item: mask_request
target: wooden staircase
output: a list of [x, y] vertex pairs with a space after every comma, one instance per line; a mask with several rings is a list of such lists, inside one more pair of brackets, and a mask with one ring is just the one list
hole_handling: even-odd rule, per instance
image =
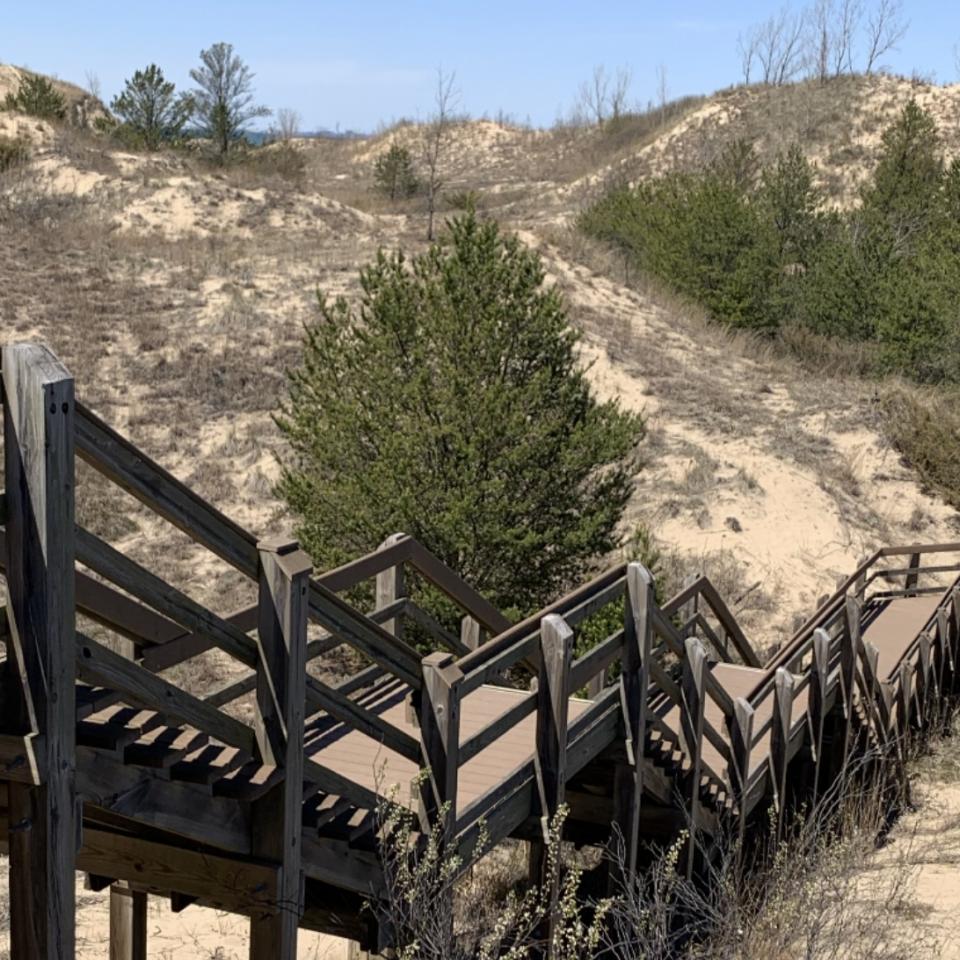
[[[75, 871], [94, 888], [110, 887], [117, 929], [137, 932], [114, 944], [117, 956], [145, 957], [144, 893], [164, 895], [177, 911], [195, 902], [250, 916], [252, 960], [294, 958], [299, 927], [329, 932], [381, 949], [390, 938], [361, 907], [384, 894], [377, 831], [382, 811], [399, 802], [416, 814], [421, 832], [431, 829], [444, 809], [444, 839], [467, 871], [489, 848], [514, 837], [531, 842], [531, 880], [543, 878], [544, 825], [566, 807], [565, 835], [575, 843], [604, 844], [614, 824], [626, 842], [626, 871], [636, 871], [645, 842], [669, 843], [688, 830], [683, 870], [695, 870], [697, 844], [731, 827], [746, 836], [772, 807], [783, 814], [842, 777], [857, 750], [871, 747], [893, 764], [910, 729], [925, 726], [953, 688], [958, 654], [960, 544], [885, 548], [867, 559], [765, 665], [708, 578], [697, 577], [672, 599], [657, 604], [651, 574], [638, 564], [617, 565], [521, 623], [512, 623], [414, 539], [396, 534], [367, 556], [316, 576], [296, 543], [258, 539], [215, 509], [74, 400], [71, 376], [44, 347], [16, 344], [3, 350], [5, 489], [1, 502], [0, 563], [8, 585], [0, 626], [0, 845], [10, 854], [12, 959], [73, 957]], [[218, 613], [74, 522], [75, 455], [257, 586], [257, 603]], [[172, 680], [191, 660], [215, 647], [243, 667], [240, 678], [201, 696]], [[459, 633], [437, 623], [403, 587], [410, 573], [443, 593], [463, 614]], [[343, 644], [357, 650], [366, 665], [338, 683], [320, 680], [310, 666]], [[623, 626], [580, 657], [573, 655], [583, 626], [612, 604], [623, 611]], [[344, 598], [366, 584], [375, 603], [365, 613]], [[408, 639], [429, 637], [438, 651], [423, 658]]]

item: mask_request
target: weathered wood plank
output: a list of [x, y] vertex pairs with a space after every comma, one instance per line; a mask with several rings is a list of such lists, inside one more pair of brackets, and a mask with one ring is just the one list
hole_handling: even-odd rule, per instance
[[700, 821], [700, 790], [705, 700], [705, 678], [707, 663], [706, 650], [697, 638], [687, 638], [685, 642], [680, 702], [681, 706], [681, 745], [690, 765], [688, 797], [689, 833], [684, 860], [684, 868], [688, 879], [692, 878], [697, 848], [697, 832]]
[[84, 681], [114, 689], [123, 694], [125, 700], [157, 711], [180, 722], [188, 724], [226, 743], [253, 754], [255, 747], [255, 736], [253, 731], [243, 723], [216, 709], [171, 683], [131, 662], [88, 637], [80, 635], [77, 641], [77, 673]]
[[12, 782], [9, 787], [10, 822], [21, 827], [9, 835], [10, 867], [10, 943], [12, 960], [72, 960], [75, 948], [75, 861], [76, 839], [75, 767], [75, 581], [74, 574], [75, 406], [73, 378], [45, 346], [22, 344], [3, 347], [4, 443], [6, 505], [6, 574], [10, 636], [7, 650], [22, 682], [3, 691], [5, 701], [16, 696], [20, 724], [7, 732], [41, 734], [38, 767], [47, 777], [42, 787]]
[[438, 817], [444, 817], [442, 832], [446, 838], [452, 835], [457, 821], [456, 799], [460, 761], [459, 748], [462, 673], [450, 652], [435, 652], [422, 661], [423, 685], [420, 696], [419, 712], [422, 759], [428, 773], [421, 785], [420, 794], [421, 829], [426, 832], [436, 825]]
[[306, 691], [307, 598], [311, 567], [309, 559], [296, 543], [270, 540], [259, 543], [260, 562], [257, 685], [257, 740], [261, 760], [281, 769], [283, 777], [265, 796], [252, 803], [252, 855], [279, 865], [278, 901], [251, 917], [250, 960], [296, 960], [299, 920], [303, 913], [301, 863]]
[[632, 883], [635, 876], [640, 844], [639, 825], [643, 791], [644, 747], [647, 729], [647, 716], [653, 634], [652, 609], [655, 603], [653, 575], [640, 563], [630, 563], [627, 568], [620, 688], [624, 721], [628, 771], [621, 771], [616, 775], [620, 789], [615, 798], [614, 810], [615, 822], [624, 842], [626, 883]]
[[[540, 633], [540, 665], [537, 694], [535, 767], [537, 783], [542, 844], [536, 844], [531, 851], [531, 883], [539, 888], [547, 887], [545, 893], [551, 905], [555, 905], [559, 892], [559, 871], [551, 868], [549, 845], [565, 795], [569, 704], [569, 678], [574, 639], [573, 631], [560, 615], [550, 614], [543, 618]], [[558, 920], [555, 909], [550, 907], [546, 942], [552, 945], [554, 927]]]

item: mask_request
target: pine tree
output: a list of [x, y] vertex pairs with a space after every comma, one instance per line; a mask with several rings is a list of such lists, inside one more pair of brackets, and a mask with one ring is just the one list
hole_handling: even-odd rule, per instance
[[419, 187], [410, 151], [397, 143], [393, 143], [388, 150], [376, 159], [374, 171], [374, 182], [377, 189], [391, 200], [406, 199], [416, 194]]
[[540, 606], [618, 544], [617, 528], [632, 489], [636, 447], [644, 431], [642, 418], [594, 397], [577, 354], [578, 336], [569, 326], [561, 294], [543, 287], [544, 270], [538, 256], [496, 226], [468, 214], [448, 224], [448, 234], [415, 259], [383, 253], [362, 272], [360, 309], [319, 297], [320, 317], [307, 329], [302, 366], [290, 375], [289, 396], [277, 421], [292, 450], [279, 489], [298, 519], [298, 535], [321, 568], [371, 550], [390, 533], [405, 531], [418, 539], [502, 608], [526, 614]]
[[180, 137], [192, 111], [192, 102], [188, 96], [175, 96], [175, 85], [164, 78], [162, 70], [152, 63], [144, 70], [135, 72], [132, 78], [127, 80], [123, 92], [112, 101], [111, 110], [122, 120], [122, 128], [128, 138], [150, 150], [157, 150], [163, 143], [174, 141]]
[[203, 135], [211, 141], [216, 156], [221, 163], [225, 162], [232, 147], [243, 138], [251, 120], [270, 115], [270, 109], [253, 104], [252, 72], [234, 52], [231, 44], [220, 42], [201, 52], [201, 66], [190, 71], [190, 76], [197, 86], [192, 94], [195, 116]]
[[36, 74], [26, 73], [21, 77], [16, 94], [8, 93], [5, 99], [5, 108], [49, 120], [63, 120], [66, 115], [66, 101], [64, 97], [46, 77]]

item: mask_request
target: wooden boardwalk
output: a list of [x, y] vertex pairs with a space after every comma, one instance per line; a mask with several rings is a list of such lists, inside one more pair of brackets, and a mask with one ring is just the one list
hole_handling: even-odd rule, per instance
[[[146, 956], [145, 892], [169, 897], [172, 910], [207, 904], [250, 917], [252, 960], [294, 960], [299, 927], [336, 933], [378, 949], [390, 938], [361, 906], [382, 896], [385, 876], [378, 855], [378, 810], [391, 801], [409, 806], [424, 832], [444, 809], [443, 836], [466, 870], [491, 846], [516, 837], [542, 850], [544, 823], [566, 807], [565, 837], [579, 844], [605, 844], [614, 825], [625, 839], [627, 872], [642, 869], [644, 845], [689, 836], [680, 869], [695, 872], [700, 841], [732, 827], [748, 838], [787, 814], [823, 794], [859, 755], [871, 750], [895, 768], [905, 736], [927, 725], [955, 684], [960, 628], [960, 544], [884, 548], [866, 559], [772, 658], [763, 664], [708, 578], [697, 577], [675, 597], [657, 603], [651, 575], [639, 564], [616, 566], [522, 623], [512, 623], [414, 540], [397, 534], [368, 556], [316, 576], [297, 544], [253, 538], [75, 401], [71, 376], [45, 348], [20, 344], [3, 349], [4, 490], [0, 506], [0, 562], [8, 585], [0, 618], [0, 845], [10, 856], [12, 960], [72, 958], [76, 872], [93, 888], [111, 887], [111, 958], [135, 960]], [[205, 606], [74, 522], [76, 456], [257, 585], [257, 603], [222, 613]], [[243, 677], [200, 697], [172, 679], [190, 675], [182, 666], [215, 647], [245, 667]], [[444, 594], [463, 616], [458, 631], [437, 623], [404, 588], [410, 573]], [[581, 656], [574, 655], [582, 625], [611, 604], [623, 611], [623, 627]], [[337, 684], [321, 681], [311, 665], [344, 644], [361, 654], [364, 667]], [[363, 611], [343, 598], [365, 588], [371, 601]], [[543, 859], [532, 855], [531, 881], [543, 878]], [[429, 640], [440, 652], [421, 657], [414, 644]]]

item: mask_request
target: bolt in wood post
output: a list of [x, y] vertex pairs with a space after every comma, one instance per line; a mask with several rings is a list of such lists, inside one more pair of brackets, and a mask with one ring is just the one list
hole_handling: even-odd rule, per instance
[[[376, 575], [375, 596], [375, 609], [381, 609], [388, 606], [405, 595], [405, 581], [403, 565], [399, 564], [380, 572]], [[382, 624], [384, 630], [398, 638], [402, 637], [402, 618], [398, 616], [386, 621]], [[380, 545], [378, 549], [385, 549], [391, 547], [399, 541], [405, 538], [405, 534], [397, 533], [385, 539]]]
[[778, 839], [782, 836], [788, 811], [787, 798], [787, 775], [789, 764], [789, 750], [795, 682], [792, 674], [782, 667], [777, 669], [774, 684], [774, 713], [770, 739], [770, 753], [772, 770], [774, 775], [775, 801], [777, 813], [777, 835]]
[[698, 826], [701, 820], [700, 807], [700, 786], [702, 762], [701, 754], [703, 739], [707, 658], [706, 651], [700, 640], [691, 637], [685, 640], [685, 654], [682, 671], [680, 715], [681, 723], [681, 743], [691, 764], [689, 795], [689, 835], [685, 860], [685, 872], [688, 879], [692, 878], [696, 852]]
[[623, 650], [620, 679], [627, 759], [626, 769], [617, 771], [615, 776], [614, 821], [622, 837], [624, 848], [624, 882], [629, 885], [635, 877], [640, 838], [639, 827], [643, 788], [644, 755], [647, 719], [647, 706], [653, 633], [652, 614], [655, 598], [654, 582], [651, 573], [641, 563], [631, 563], [627, 566]]
[[464, 675], [450, 652], [435, 652], [422, 660], [423, 688], [420, 699], [420, 725], [423, 762], [428, 772], [421, 784], [420, 816], [422, 829], [425, 833], [435, 826], [440, 815], [444, 817], [442, 832], [445, 839], [452, 837], [456, 829], [460, 726], [460, 689]]
[[72, 960], [75, 954], [75, 868], [78, 831], [75, 786], [75, 689], [74, 502], [75, 467], [74, 382], [67, 370], [45, 346], [26, 344], [3, 347], [5, 489], [7, 504], [6, 537], [7, 609], [10, 633], [8, 652], [19, 679], [3, 691], [14, 700], [5, 712], [19, 721], [21, 734], [36, 731], [41, 786], [9, 783], [10, 960]]
[[279, 900], [268, 912], [251, 917], [250, 960], [296, 960], [299, 921], [303, 911], [301, 860], [308, 588], [311, 571], [309, 557], [293, 542], [270, 540], [259, 543], [259, 615], [257, 681], [257, 743], [262, 762], [282, 768], [284, 778], [263, 797], [252, 803], [252, 855], [280, 864]]
[[551, 906], [547, 940], [548, 944], [547, 957], [552, 957], [556, 916], [553, 908], [559, 895], [559, 864], [551, 861], [551, 829], [556, 829], [558, 815], [565, 799], [570, 669], [574, 639], [572, 630], [561, 616], [550, 613], [541, 620], [540, 639], [540, 661], [537, 694], [535, 763], [543, 844], [538, 856], [533, 857], [531, 882], [538, 885], [549, 884], [547, 895]]

